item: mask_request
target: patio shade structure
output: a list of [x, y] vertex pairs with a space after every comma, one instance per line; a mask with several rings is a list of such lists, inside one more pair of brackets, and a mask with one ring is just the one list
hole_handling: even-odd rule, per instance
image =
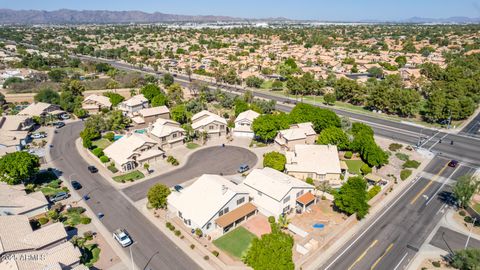
[[229, 212], [216, 219], [215, 222], [219, 227], [223, 228], [224, 233], [228, 231], [233, 227], [234, 228], [240, 223], [246, 220], [257, 212], [257, 208], [251, 203], [249, 202]]

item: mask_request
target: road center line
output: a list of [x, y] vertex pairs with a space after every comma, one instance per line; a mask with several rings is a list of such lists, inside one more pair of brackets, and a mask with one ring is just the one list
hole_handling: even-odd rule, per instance
[[460, 167], [461, 166], [457, 166], [456, 168], [442, 184], [436, 191], [428, 200], [426, 203], [427, 206], [430, 202], [438, 193], [446, 184], [449, 180], [455, 173]]
[[383, 254], [377, 259], [370, 269], [371, 270], [373, 270], [382, 259], [386, 256], [393, 246], [393, 243], [391, 243], [387, 248]]
[[378, 240], [374, 240], [368, 248], [360, 255], [348, 269], [349, 270], [351, 270], [357, 263], [363, 259], [363, 258], [371, 248], [372, 248], [377, 244]]
[[436, 180], [445, 169], [447, 168], [448, 164], [447, 162], [444, 166], [428, 183], [412, 200], [410, 203], [410, 204], [414, 204], [419, 197], [433, 184], [434, 180]]
[[447, 136], [450, 134], [448, 133], [446, 133], [443, 137], [439, 138], [441, 139], [437, 141], [429, 148], [428, 149], [429, 151], [435, 146], [442, 140]]

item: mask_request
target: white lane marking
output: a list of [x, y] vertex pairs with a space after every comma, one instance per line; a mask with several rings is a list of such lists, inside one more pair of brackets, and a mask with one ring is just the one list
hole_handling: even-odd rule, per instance
[[403, 192], [399, 197], [382, 212], [362, 233], [348, 246], [324, 269], [327, 270], [341, 257], [369, 230], [372, 227], [395, 205], [414, 185], [413, 181], [410, 186], [405, 190]]
[[422, 147], [426, 144], [437, 135], [441, 132], [440, 131], [436, 131], [438, 132], [436, 133], [430, 137], [424, 142], [418, 147], [420, 148]]
[[395, 267], [394, 270], [397, 270], [398, 268], [406, 257], [407, 257], [408, 253], [409, 252], [405, 253], [405, 254], [400, 261]]
[[442, 137], [440, 138], [441, 139], [437, 141], [429, 148], [428, 149], [429, 151], [440, 142], [440, 140], [442, 140], [449, 135], [451, 134], [447, 133]]
[[448, 178], [446, 178], [442, 184], [431, 197], [426, 203], [427, 206], [430, 202], [438, 193], [445, 185], [449, 180], [455, 173], [460, 167], [461, 166], [457, 166], [455, 170], [450, 174]]

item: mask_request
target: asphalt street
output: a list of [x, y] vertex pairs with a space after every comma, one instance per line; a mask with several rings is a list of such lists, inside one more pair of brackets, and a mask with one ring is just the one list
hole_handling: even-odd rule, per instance
[[[468, 238], [468, 235], [463, 234], [452, 230], [445, 227], [439, 227], [436, 233], [430, 242], [430, 244], [434, 246], [442, 249], [446, 251], [451, 252], [460, 250], [464, 249]], [[470, 238], [468, 244], [468, 248], [473, 248], [480, 249], [480, 241], [474, 238]]]
[[480, 113], [478, 113], [475, 118], [470, 121], [461, 131], [460, 134], [473, 137], [480, 138]]
[[[83, 122], [76, 122], [59, 129], [52, 142], [51, 155], [55, 167], [61, 171], [64, 177], [68, 182], [72, 179], [78, 180], [84, 187], [80, 190], [71, 192], [77, 192], [82, 196], [87, 194], [91, 197], [86, 202], [95, 213], [105, 213], [101, 221], [111, 233], [118, 228], [125, 228], [135, 241], [131, 248], [135, 264], [141, 269], [163, 270], [166, 269], [199, 269], [201, 268], [184, 253], [160, 231], [127, 200], [121, 192], [112, 187], [103, 177], [98, 174], [91, 174], [87, 169], [88, 165], [83, 159], [76, 150], [75, 143], [83, 126]], [[125, 249], [126, 254], [129, 256], [129, 250]]]
[[422, 177], [411, 183], [404, 192], [389, 206], [373, 218], [374, 222], [367, 224], [362, 229], [333, 256], [320, 269], [340, 270], [365, 269], [383, 269], [387, 270], [398, 269], [403, 269], [413, 257], [440, 219], [449, 202], [449, 197], [450, 186], [445, 184], [447, 180], [453, 181], [460, 176], [472, 172], [473, 168], [462, 166], [455, 168], [447, 166], [449, 160], [444, 158], [436, 158], [427, 165]]
[[240, 164], [247, 164], [251, 169], [257, 162], [257, 156], [252, 152], [247, 149], [234, 146], [215, 146], [199, 150], [190, 156], [186, 164], [182, 167], [154, 178], [149, 179], [123, 189], [123, 191], [131, 200], [136, 201], [145, 198], [149, 188], [156, 183], [162, 183], [171, 186], [179, 184], [204, 174], [216, 174], [231, 175], [236, 174]]

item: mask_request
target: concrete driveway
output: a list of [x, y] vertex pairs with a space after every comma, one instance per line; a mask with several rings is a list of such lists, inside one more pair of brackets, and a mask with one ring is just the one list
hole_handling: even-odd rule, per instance
[[247, 149], [235, 146], [214, 146], [199, 150], [192, 154], [184, 165], [177, 169], [128, 187], [124, 188], [123, 191], [132, 201], [138, 201], [145, 198], [149, 188], [156, 183], [162, 183], [168, 186], [172, 186], [180, 184], [193, 178], [201, 176], [203, 174], [216, 174], [231, 175], [236, 173], [240, 164], [248, 164], [251, 169], [257, 163], [258, 159], [254, 153]]

